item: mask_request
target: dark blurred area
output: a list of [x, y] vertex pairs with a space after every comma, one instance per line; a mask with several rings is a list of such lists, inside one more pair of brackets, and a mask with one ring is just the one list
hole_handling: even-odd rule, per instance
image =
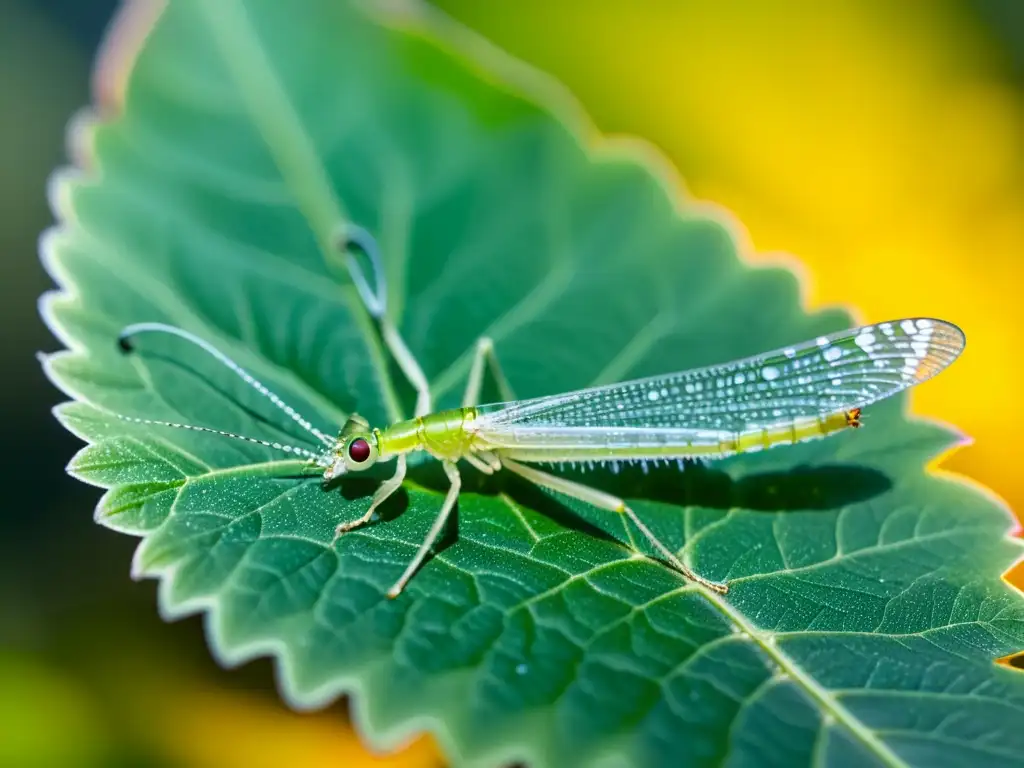
[[[220, 669], [208, 655], [199, 618], [165, 625], [156, 612], [156, 583], [130, 581], [129, 570], [135, 541], [94, 524], [91, 512], [101, 492], [66, 477], [64, 467], [80, 444], [50, 416], [50, 408], [63, 398], [44, 378], [34, 354], [60, 348], [38, 317], [35, 299], [53, 286], [39, 264], [36, 239], [53, 222], [46, 200], [47, 176], [66, 161], [64, 138], [66, 122], [88, 102], [91, 61], [117, 3], [112, 0], [0, 0], [0, 240], [3, 252], [0, 298], [5, 452], [3, 467], [4, 507], [0, 557], [0, 765], [356, 765], [371, 758], [362, 753], [339, 705], [319, 715], [289, 714], [275, 696], [271, 663], [261, 661], [231, 672]], [[1017, 129], [1024, 124], [1024, 4], [1018, 0], [975, 0], [955, 6], [992, 52], [997, 79], [1017, 90]], [[550, 69], [543, 38], [535, 41], [528, 17], [502, 44]], [[438, 3], [488, 33], [489, 5], [454, 1]], [[428, 765], [439, 759], [428, 742], [420, 742], [393, 764]], [[700, 196], [733, 205], [703, 166], [693, 178], [712, 182], [691, 185]], [[556, 41], [586, 59], [592, 27], [583, 27], [578, 35]], [[1024, 242], [1018, 240], [1008, 268], [1019, 276], [1024, 268]], [[995, 289], [979, 280], [969, 287], [983, 304]], [[600, 99], [580, 95], [603, 127]], [[778, 0], [779, 14], [798, 14], [803, 4]], [[637, 13], [656, 17], [663, 3], [642, 2]], [[682, 176], [692, 182], [685, 153], [675, 155]], [[1015, 478], [996, 490], [1009, 498], [1021, 482]], [[1000, 418], [1013, 423], [1020, 404]], [[786, 246], [803, 255], [799, 238]], [[537, 33], [553, 46], [555, 32]], [[584, 65], [565, 64], [570, 76]], [[699, 142], [689, 148], [693, 157], [701, 153]], [[974, 474], [995, 487], [995, 478]], [[899, 35], [878, 45], [895, 45]], [[627, 3], [612, 3], [624, 14]], [[859, 302], [854, 290], [845, 300]]]
[[0, 766], [162, 765], [437, 765], [436, 751], [425, 741], [392, 760], [378, 762], [362, 749], [348, 723], [343, 703], [315, 716], [289, 713], [275, 694], [272, 664], [264, 660], [234, 671], [223, 670], [209, 657], [199, 617], [166, 625], [157, 614], [155, 581], [134, 582], [128, 577], [135, 541], [94, 524], [91, 513], [101, 493], [68, 477], [63, 468], [81, 444], [53, 419], [49, 410], [63, 399], [44, 376], [34, 354], [61, 348], [37, 316], [36, 298], [54, 286], [37, 259], [37, 239], [53, 222], [46, 198], [48, 175], [67, 162], [64, 131], [70, 118], [90, 103], [90, 76], [94, 55], [118, 3], [111, 0], [1, 0], [0, 9], [0, 239], [3, 254], [0, 294], [3, 423], [6, 440], [2, 473], [4, 493], [0, 561]]

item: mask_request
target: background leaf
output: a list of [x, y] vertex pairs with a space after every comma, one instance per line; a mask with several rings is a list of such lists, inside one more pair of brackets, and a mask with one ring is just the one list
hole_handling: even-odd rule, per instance
[[707, 576], [733, 582], [726, 600], [704, 594], [655, 563], [631, 556], [620, 519], [576, 505], [573, 509], [509, 479], [472, 483], [461, 498], [458, 528], [397, 602], [382, 598], [432, 521], [440, 500], [437, 466], [422, 465], [382, 522], [332, 543], [334, 525], [363, 511], [374, 484], [359, 478], [331, 494], [286, 474], [297, 466], [260, 447], [125, 424], [103, 412], [178, 420], [282, 440], [291, 430], [226, 371], [176, 340], [146, 339], [142, 354], [126, 360], [112, 342], [123, 323], [155, 319], [182, 325], [214, 342], [328, 431], [355, 408], [378, 425], [410, 411], [412, 396], [387, 360], [355, 295], [326, 255], [335, 229], [348, 218], [378, 233], [387, 259], [390, 313], [430, 378], [440, 405], [457, 404], [475, 337], [490, 334], [519, 396], [727, 360], [847, 326], [842, 312], [805, 315], [789, 272], [745, 268], [719, 215], [691, 204], [676, 206], [675, 183], [655, 159], [624, 145], [583, 146], [590, 126], [555, 88], [442, 21], [404, 12], [370, 19], [345, 4], [318, 2], [301, 18], [268, 1], [247, 4], [177, 2], [163, 14], [131, 72], [124, 113], [79, 135], [94, 174], [60, 176], [53, 199], [65, 226], [44, 241], [44, 259], [64, 290], [44, 300], [44, 316], [71, 349], [46, 361], [52, 378], [79, 402], [59, 409], [64, 425], [90, 442], [69, 471], [109, 490], [96, 512], [103, 523], [143, 536], [134, 573], [161, 578], [161, 609], [171, 617], [206, 609], [213, 651], [228, 664], [270, 652], [279, 658], [283, 693], [297, 706], [313, 706], [355, 690], [357, 718], [372, 741], [392, 745], [423, 726], [436, 730], [452, 756], [471, 763], [527, 758], [548, 764], [642, 761], [809, 763], [1016, 763], [1022, 744], [1012, 725], [1024, 703], [1019, 677], [991, 661], [1022, 646], [1022, 604], [997, 577], [1019, 554], [1004, 511], [972, 489], [921, 470], [956, 441], [944, 429], [903, 419], [898, 402], [874, 408], [861, 432], [691, 471], [602, 477], [595, 482], [625, 493], [656, 532]]

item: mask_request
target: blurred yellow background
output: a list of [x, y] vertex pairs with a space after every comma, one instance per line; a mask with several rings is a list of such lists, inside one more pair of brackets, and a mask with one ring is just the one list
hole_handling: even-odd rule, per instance
[[865, 323], [918, 314], [938, 316], [961, 324], [969, 337], [966, 355], [949, 372], [913, 393], [914, 411], [954, 424], [977, 441], [944, 464], [987, 485], [1017, 508], [1024, 508], [1024, 479], [1015, 447], [1024, 413], [1022, 390], [1024, 325], [1016, 313], [1024, 267], [1024, 98], [1009, 76], [1008, 56], [964, 2], [893, 3], [886, 0], [751, 0], [742, 4], [666, 0], [550, 3], [543, 0], [443, 0], [442, 5], [504, 48], [558, 77], [579, 97], [602, 130], [646, 137], [662, 149], [678, 168], [692, 196], [726, 206], [748, 232], [755, 262], [785, 251], [803, 262], [808, 306], [847, 303]]
[[[1018, 510], [1024, 509], [1024, 473], [1016, 467], [1018, 425], [1024, 418], [1018, 383], [1024, 370], [1018, 351], [1024, 339], [1016, 314], [1024, 259], [1024, 4], [1014, 0], [931, 0], [922, 4], [883, 0], [748, 0], [741, 4], [702, 0], [441, 0], [440, 5], [499, 45], [565, 82], [605, 132], [640, 136], [658, 145], [677, 167], [692, 196], [729, 208], [745, 229], [754, 263], [793, 253], [802, 267], [809, 307], [843, 302], [866, 322], [919, 313], [957, 321], [968, 333], [968, 350], [957, 366], [913, 394], [913, 410], [956, 426], [976, 441], [942, 465], [988, 486]], [[274, 693], [270, 665], [262, 662], [228, 673], [209, 660], [198, 619], [165, 626], [155, 614], [155, 587], [127, 581], [132, 541], [99, 529], [90, 520], [95, 494], [64, 478], [60, 468], [76, 446], [47, 416], [58, 395], [42, 382], [30, 352], [54, 347], [28, 301], [49, 285], [35, 259], [35, 238], [49, 220], [44, 197], [45, 175], [61, 161], [63, 123], [87, 100], [88, 60], [114, 2], [23, 0], [0, 8], [0, 80], [3, 246], [0, 302], [7, 394], [2, 403], [9, 442], [21, 448], [4, 469], [9, 490], [0, 573], [0, 716], [19, 738], [0, 743], [0, 763], [80, 765], [136, 762], [151, 765], [439, 765], [441, 760], [428, 740], [379, 764], [359, 748], [340, 706], [313, 716], [287, 712]]]

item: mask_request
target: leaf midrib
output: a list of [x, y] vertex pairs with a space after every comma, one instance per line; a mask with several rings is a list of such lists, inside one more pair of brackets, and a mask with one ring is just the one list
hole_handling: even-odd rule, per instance
[[879, 738], [847, 709], [833, 694], [804, 672], [800, 665], [780, 648], [771, 635], [763, 633], [746, 620], [745, 616], [730, 605], [723, 597], [700, 585], [696, 585], [697, 589], [713, 607], [750, 638], [791, 680], [805, 691], [823, 710], [846, 728], [852, 736], [873, 753], [884, 764], [893, 768], [907, 768], [908, 764], [900, 758]]
[[[336, 249], [332, 238], [348, 220], [344, 206], [333, 190], [312, 140], [304, 128], [277, 75], [258, 43], [258, 39], [244, 6], [236, 0], [223, 0], [217, 3], [198, 3], [231, 78], [238, 87], [244, 102], [287, 187], [295, 197], [297, 208], [306, 220], [319, 246], [324, 263], [329, 269]], [[371, 330], [369, 314], [361, 308], [353, 313], [362, 331], [379, 377], [389, 419], [394, 422], [402, 419], [401, 401], [393, 382], [376, 334]]]
[[335, 195], [312, 142], [303, 127], [277, 75], [260, 46], [247, 12], [238, 0], [223, 0], [218, 3], [198, 3], [231, 79], [238, 85], [240, 94], [279, 170], [286, 187], [290, 189], [325, 254], [332, 251], [331, 235], [348, 220], [342, 201]]

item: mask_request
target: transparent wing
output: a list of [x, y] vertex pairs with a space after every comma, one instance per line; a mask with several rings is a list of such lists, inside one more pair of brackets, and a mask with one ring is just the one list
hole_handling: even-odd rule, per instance
[[934, 318], [900, 320], [857, 328], [745, 359], [693, 370], [517, 402], [482, 406], [479, 410], [480, 435], [497, 444], [518, 430], [551, 427], [564, 434], [576, 428], [644, 429], [654, 431], [706, 430], [718, 433], [736, 433], [782, 425], [802, 418], [823, 416], [869, 405], [931, 378], [952, 363], [964, 349], [965, 336], [957, 326]]

